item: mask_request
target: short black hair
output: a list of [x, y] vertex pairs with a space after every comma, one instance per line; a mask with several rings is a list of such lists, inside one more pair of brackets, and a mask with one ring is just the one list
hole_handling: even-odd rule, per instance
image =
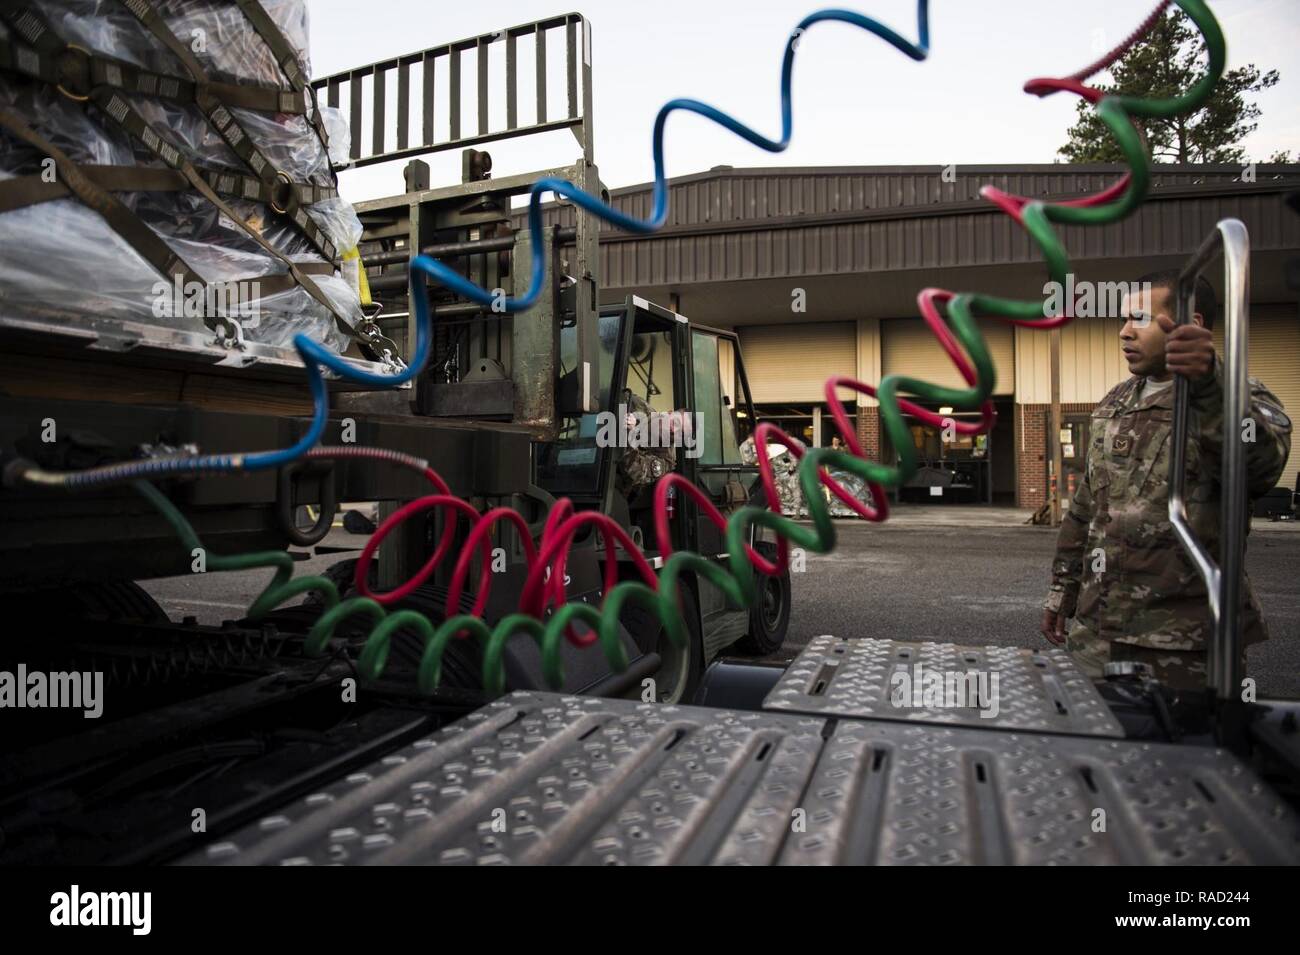
[[[1218, 308], [1217, 301], [1213, 288], [1205, 277], [1202, 275], [1197, 277], [1194, 292], [1194, 303], [1195, 311], [1201, 313], [1205, 328], [1212, 330], [1218, 317]], [[1167, 290], [1176, 303], [1178, 283], [1181, 269], [1166, 269], [1151, 272], [1142, 276], [1137, 280], [1140, 285], [1149, 283], [1153, 290], [1159, 288]]]

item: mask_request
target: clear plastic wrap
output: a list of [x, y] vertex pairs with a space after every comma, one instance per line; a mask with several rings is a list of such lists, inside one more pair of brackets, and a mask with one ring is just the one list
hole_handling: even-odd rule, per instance
[[230, 111], [254, 141], [260, 145], [263, 153], [276, 168], [298, 181], [311, 181], [321, 184], [330, 184], [333, 180], [327, 151], [316, 135], [311, 123], [303, 116], [284, 114], [272, 115], [251, 110], [234, 108]]
[[184, 68], [170, 51], [156, 40], [133, 14], [119, 0], [52, 0], [39, 5], [41, 14], [61, 38], [89, 50], [102, 52], [137, 66], [172, 75], [184, 76]]
[[[108, 128], [79, 104], [75, 103], [46, 86], [12, 82], [7, 75], [0, 73], [0, 103], [30, 121], [45, 138], [79, 164], [131, 165], [134, 161], [134, 148], [127, 134], [116, 128]], [[11, 174], [39, 172], [45, 155], [35, 148], [8, 135], [0, 129], [0, 171]], [[7, 220], [0, 218], [0, 225]]]
[[[224, 82], [236, 82], [252, 78], [279, 83], [280, 72], [272, 51], [255, 31], [251, 30], [243, 13], [234, 2], [196, 2], [192, 0], [167, 0], [156, 4], [172, 31], [188, 41], [195, 55], [212, 78]], [[310, 76], [310, 64], [307, 54], [307, 15], [305, 5], [301, 0], [263, 0], [262, 5], [297, 52], [306, 74]]]
[[[154, 284], [163, 278], [105, 223], [98, 214], [74, 199], [62, 199], [11, 211], [0, 216], [0, 288], [6, 305], [60, 311], [72, 311], [147, 323], [160, 321], [153, 314]], [[165, 325], [199, 333], [206, 330], [201, 319], [177, 317], [166, 320]]]
[[323, 200], [310, 206], [307, 211], [319, 228], [326, 232], [338, 247], [345, 250], [356, 247], [361, 239], [363, 228], [351, 204], [340, 197]]
[[[7, 213], [0, 219], [5, 231], [0, 237], [0, 288], [16, 305], [43, 307], [63, 312], [69, 310], [142, 323], [160, 323], [182, 330], [203, 333], [206, 329], [201, 318], [173, 307], [174, 295], [161, 295], [160, 288], [170, 292], [165, 280], [110, 229], [99, 215], [73, 199], [62, 199]], [[267, 345], [287, 346], [297, 332], [306, 330], [319, 341], [341, 351], [348, 342], [325, 309], [298, 286], [256, 301], [241, 320], [247, 338]], [[276, 271], [265, 271], [265, 253], [232, 249], [170, 236], [168, 244], [200, 273], [217, 282], [233, 283], [253, 274], [262, 279], [286, 271], [281, 264]], [[316, 276], [316, 284], [344, 315], [360, 320], [356, 294], [340, 276]], [[78, 248], [75, 264], [66, 262], [70, 243]]]
[[[159, 283], [167, 279], [114, 232], [106, 220], [74, 198], [44, 202], [0, 214], [0, 297], [39, 310], [92, 314], [203, 332], [203, 320], [159, 296]], [[242, 228], [194, 190], [114, 193], [116, 197], [162, 238], [192, 271], [212, 286], [254, 282], [284, 274], [286, 265], [251, 239]], [[0, 101], [76, 163], [163, 168], [156, 156], [88, 103], [75, 102], [47, 86], [11, 73], [0, 73]], [[291, 90], [272, 52], [236, 5], [219, 0], [154, 0], [169, 28], [191, 49], [213, 81]], [[184, 65], [117, 0], [56, 0], [40, 5], [40, 13], [63, 40], [146, 69], [186, 79]], [[330, 154], [306, 116], [230, 108], [246, 134], [271, 165], [296, 182], [334, 185]], [[198, 169], [253, 174], [196, 106], [129, 94], [130, 104]], [[256, 301], [250, 316], [241, 319], [246, 339], [269, 345], [287, 345], [299, 331], [342, 351], [348, 343], [330, 311], [299, 286]], [[318, 265], [325, 261], [300, 229], [262, 203], [222, 195], [222, 199], [280, 253], [296, 263]], [[309, 218], [341, 252], [358, 243], [362, 226], [348, 202], [334, 197], [305, 207]], [[263, 0], [263, 6], [301, 57], [304, 75], [310, 75], [306, 52], [307, 16], [304, 0]], [[0, 179], [42, 172], [44, 154], [0, 129]], [[336, 274], [311, 276], [317, 286], [351, 324], [363, 319], [354, 288]], [[346, 156], [348, 138], [345, 119], [337, 109], [323, 115], [328, 132], [338, 136]]]
[[318, 103], [317, 108], [319, 109], [328, 138], [328, 154], [330, 162], [336, 166], [342, 167], [350, 163], [351, 139], [349, 122], [340, 108]]

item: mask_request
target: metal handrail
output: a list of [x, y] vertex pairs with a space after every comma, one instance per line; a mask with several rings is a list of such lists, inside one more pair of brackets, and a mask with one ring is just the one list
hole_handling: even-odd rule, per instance
[[1221, 220], [1180, 272], [1177, 291], [1177, 324], [1188, 324], [1194, 311], [1194, 292], [1197, 279], [1220, 250], [1224, 261], [1225, 360], [1223, 378], [1224, 404], [1224, 436], [1221, 467], [1220, 558], [1218, 564], [1188, 525], [1184, 492], [1188, 418], [1189, 382], [1181, 375], [1175, 377], [1169, 484], [1169, 514], [1175, 533], [1206, 585], [1215, 632], [1207, 654], [1208, 686], [1221, 701], [1237, 696], [1243, 676], [1240, 657], [1241, 637], [1239, 622], [1247, 514], [1246, 451], [1239, 429], [1249, 409], [1249, 386], [1247, 376], [1248, 336], [1249, 237], [1243, 222], [1233, 218]]

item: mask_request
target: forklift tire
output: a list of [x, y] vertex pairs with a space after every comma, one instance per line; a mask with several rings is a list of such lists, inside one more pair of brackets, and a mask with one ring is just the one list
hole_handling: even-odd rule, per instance
[[755, 606], [751, 608], [749, 632], [736, 643], [737, 650], [743, 653], [761, 657], [773, 654], [780, 650], [786, 638], [791, 610], [792, 589], [789, 568], [778, 576], [758, 575], [757, 585], [759, 596]]
[[[441, 685], [460, 689], [481, 690], [483, 684], [477, 656], [479, 651], [468, 641], [452, 640], [443, 654], [443, 677]], [[424, 648], [423, 640], [405, 629], [394, 634], [389, 650], [389, 668], [408, 671], [412, 677], [419, 666]], [[425, 584], [390, 608], [390, 612], [402, 610], [416, 610], [437, 626], [444, 618], [444, 594], [439, 593]], [[356, 558], [348, 558], [331, 565], [323, 574], [335, 584], [342, 599], [355, 595], [354, 583]], [[312, 591], [302, 605], [324, 610], [319, 594]], [[369, 583], [372, 589], [377, 587], [377, 564], [371, 563]], [[359, 627], [358, 634], [370, 629], [359, 620], [352, 626]]]
[[168, 623], [168, 615], [149, 593], [138, 583], [127, 581], [79, 582], [59, 590], [37, 591], [30, 600], [15, 601], [20, 610], [25, 607], [38, 608], [41, 617], [53, 617], [61, 619], [112, 620], [129, 620], [147, 623]]
[[[670, 664], [671, 671], [666, 674], [664, 665], [654, 675], [657, 702], [675, 704], [691, 702], [703, 678], [704, 667], [703, 656], [703, 640], [700, 628], [700, 616], [698, 600], [692, 587], [686, 584], [680, 588], [681, 610], [687, 625], [689, 647], [682, 651], [670, 642], [664, 630], [660, 630], [658, 650], [663, 660]], [[634, 688], [636, 695], [640, 697], [643, 688], [639, 686]], [[669, 687], [662, 683], [665, 677], [674, 685]]]
[[[354, 582], [356, 558], [347, 558], [331, 565], [322, 575], [334, 583], [341, 599], [350, 595], [354, 588]], [[324, 603], [319, 593], [315, 591], [309, 591], [304, 603], [318, 605]], [[370, 569], [370, 586], [374, 589], [377, 585], [377, 562], [372, 562]]]

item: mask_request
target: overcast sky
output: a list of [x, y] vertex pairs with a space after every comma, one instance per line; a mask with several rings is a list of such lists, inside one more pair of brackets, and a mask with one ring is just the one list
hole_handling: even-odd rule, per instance
[[[1130, 0], [935, 0], [931, 4], [931, 56], [917, 64], [869, 34], [839, 23], [818, 24], [800, 43], [794, 71], [794, 139], [785, 154], [767, 154], [698, 117], [677, 114], [668, 124], [666, 158], [670, 177], [717, 166], [1025, 163], [1053, 162], [1074, 114], [1074, 98], [1063, 94], [1041, 100], [1020, 91], [1026, 78], [1072, 72], [1123, 39], [1155, 4]], [[317, 76], [576, 9], [587, 17], [592, 30], [595, 155], [602, 179], [611, 189], [652, 179], [651, 127], [658, 108], [671, 97], [701, 98], [775, 138], [779, 133], [778, 83], [784, 39], [802, 16], [828, 3], [761, 0], [483, 0], [457, 3], [435, 0], [310, 0], [312, 71]], [[1300, 154], [1300, 3], [1295, 0], [1213, 0], [1227, 39], [1229, 68], [1247, 63], [1282, 73], [1279, 85], [1257, 97], [1263, 111], [1258, 131], [1245, 142], [1249, 157], [1262, 161], [1278, 149]], [[579, 153], [573, 137], [563, 131], [490, 145], [497, 176], [571, 163]], [[402, 192], [400, 164], [342, 173], [343, 194], [352, 201]], [[916, 38], [915, 0], [859, 0], [842, 4], [877, 18], [908, 38]], [[459, 150], [429, 158], [435, 184], [459, 181]], [[561, 60], [558, 35], [550, 48], [552, 66]]]

